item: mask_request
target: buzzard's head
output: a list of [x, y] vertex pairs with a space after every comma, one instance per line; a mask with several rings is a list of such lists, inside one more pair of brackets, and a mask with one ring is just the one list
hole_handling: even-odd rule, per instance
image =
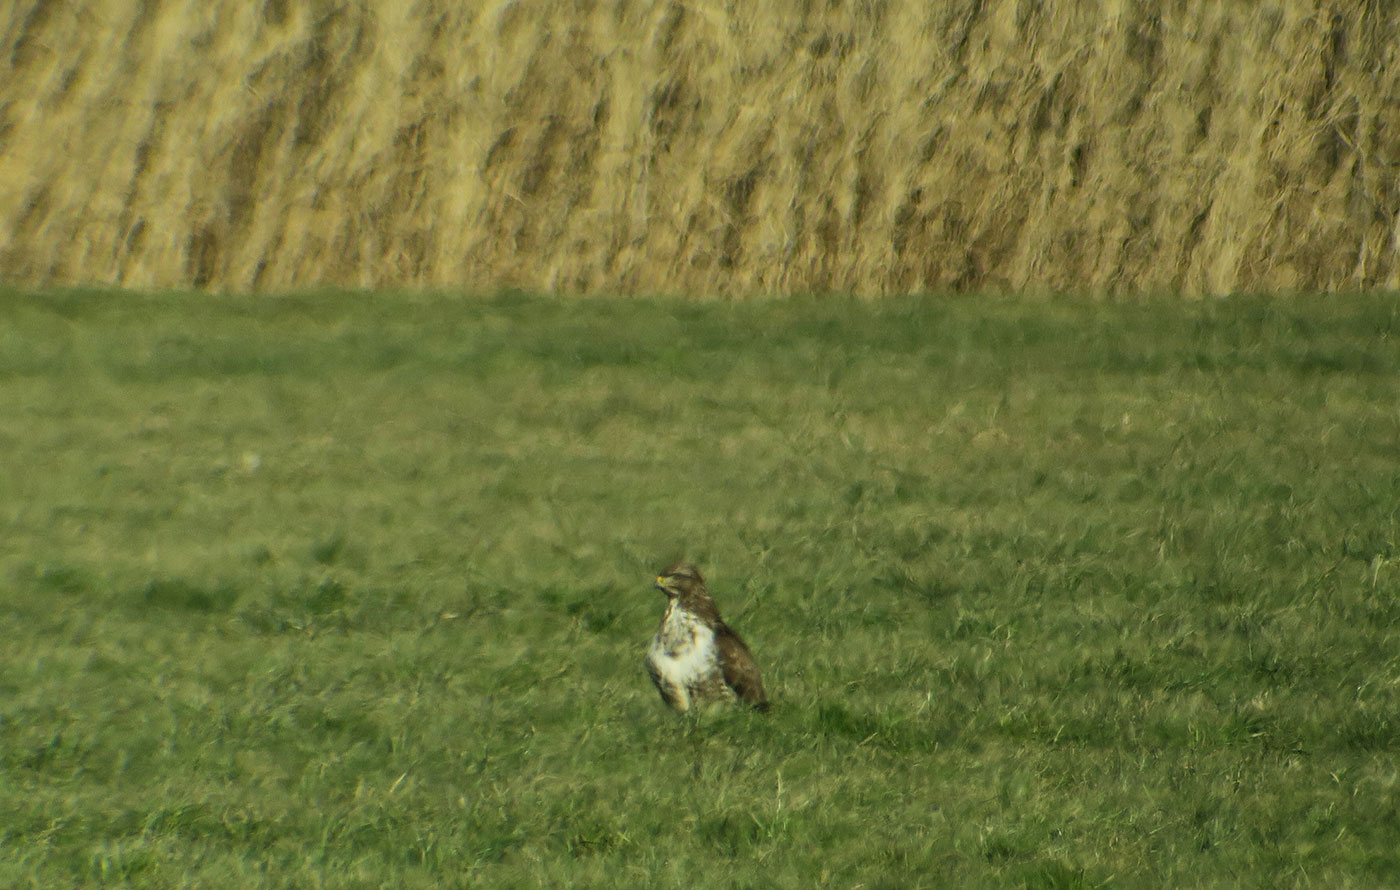
[[667, 567], [656, 577], [656, 587], [670, 598], [685, 598], [690, 594], [704, 591], [704, 580], [695, 566], [688, 563], [676, 563]]
[[675, 563], [662, 571], [656, 578], [656, 587], [666, 595], [672, 604], [713, 628], [722, 623], [718, 609], [697, 568], [690, 563]]

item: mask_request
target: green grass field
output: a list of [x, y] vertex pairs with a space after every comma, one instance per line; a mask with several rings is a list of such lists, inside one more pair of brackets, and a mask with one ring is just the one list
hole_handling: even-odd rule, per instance
[[[694, 303], [339, 294], [287, 298], [0, 293], [0, 887], [784, 887], [1400, 887], [1400, 303], [1392, 296], [1131, 303], [978, 299]], [[768, 717], [730, 709], [684, 719], [665, 711], [639, 660], [663, 607], [653, 573], [682, 555], [701, 564], [726, 615], [754, 647], [776, 707]]]

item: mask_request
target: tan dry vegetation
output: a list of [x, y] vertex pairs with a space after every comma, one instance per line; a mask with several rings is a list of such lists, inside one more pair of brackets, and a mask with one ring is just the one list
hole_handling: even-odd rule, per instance
[[865, 294], [946, 289], [1226, 292], [1259, 289], [1397, 288], [1397, 225], [1400, 202], [1399, 6], [1378, 0], [1211, 2], [1183, 0], [1029, 0], [694, 2], [314, 2], [221, 0], [9, 0], [0, 13], [0, 280], [29, 287], [93, 282], [139, 288], [289, 289], [313, 286], [519, 288], [565, 292], [724, 294], [841, 290]]

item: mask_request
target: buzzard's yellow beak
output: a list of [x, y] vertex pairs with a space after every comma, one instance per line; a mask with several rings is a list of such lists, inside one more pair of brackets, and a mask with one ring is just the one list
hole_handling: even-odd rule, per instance
[[661, 576], [657, 576], [656, 581], [656, 585], [659, 587], [664, 587], [665, 577]]

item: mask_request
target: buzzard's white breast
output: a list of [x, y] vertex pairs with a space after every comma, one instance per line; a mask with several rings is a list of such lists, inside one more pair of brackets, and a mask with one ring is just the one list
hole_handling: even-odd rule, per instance
[[677, 608], [674, 602], [669, 605], [661, 627], [649, 647], [647, 658], [659, 684], [665, 684], [672, 692], [679, 710], [687, 710], [694, 695], [707, 687], [723, 686], [714, 631], [683, 609]]

